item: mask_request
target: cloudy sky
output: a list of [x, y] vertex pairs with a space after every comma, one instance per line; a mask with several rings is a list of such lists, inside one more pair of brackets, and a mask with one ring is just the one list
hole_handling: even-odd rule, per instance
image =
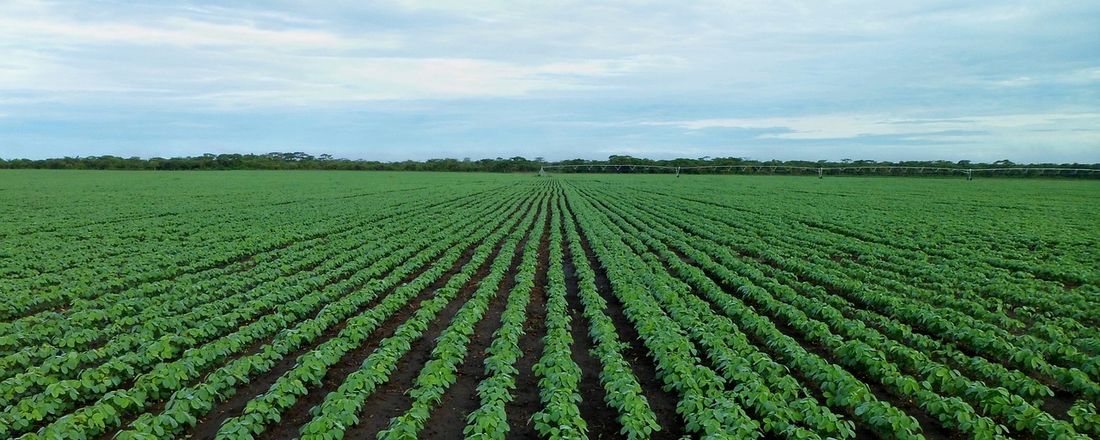
[[1100, 2], [1092, 1], [563, 1], [367, 1], [161, 2], [0, 0], [0, 158], [111, 155], [151, 157], [231, 152], [295, 151], [380, 160], [513, 156], [600, 159], [616, 153], [658, 158], [735, 156], [759, 159], [931, 159], [1033, 162], [1100, 162]]

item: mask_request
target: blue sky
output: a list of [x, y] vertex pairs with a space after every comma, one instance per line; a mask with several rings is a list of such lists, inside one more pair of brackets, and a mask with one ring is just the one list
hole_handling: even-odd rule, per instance
[[297, 151], [376, 160], [515, 156], [600, 159], [616, 153], [657, 158], [737, 156], [758, 159], [930, 159], [1033, 162], [1100, 162], [1100, 1], [615, 1], [382, 1], [162, 2], [5, 0], [0, 3], [0, 158], [111, 155], [151, 157], [231, 152]]

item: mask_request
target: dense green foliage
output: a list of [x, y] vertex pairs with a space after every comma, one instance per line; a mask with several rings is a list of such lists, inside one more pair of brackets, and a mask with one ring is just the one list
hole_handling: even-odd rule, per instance
[[[625, 173], [672, 172], [672, 168], [657, 169], [644, 167], [685, 167], [683, 173], [800, 174], [814, 174], [817, 168], [829, 169], [830, 174], [871, 175], [958, 176], [965, 169], [1028, 167], [1043, 168], [1043, 171], [985, 173], [997, 177], [1051, 177], [1100, 178], [1100, 172], [1084, 172], [1075, 170], [1100, 170], [1100, 164], [1015, 164], [1007, 159], [989, 163], [977, 163], [965, 160], [954, 162], [941, 160], [889, 162], [868, 160], [816, 161], [795, 160], [783, 161], [775, 160], [763, 161], [734, 157], [704, 158], [683, 158], [659, 160], [620, 155], [614, 155], [605, 160], [572, 159], [553, 162], [538, 158], [530, 159], [519, 156], [508, 158], [462, 159], [444, 158], [421, 161], [408, 160], [397, 162], [340, 159], [327, 155], [315, 156], [301, 152], [287, 153], [274, 152], [265, 154], [208, 154], [193, 157], [149, 158], [106, 156], [72, 157], [33, 160], [0, 158], [0, 169], [149, 170], [352, 170], [397, 171], [484, 172], [537, 172], [544, 166], [566, 166], [553, 171], [557, 173]], [[886, 167], [910, 167], [914, 169], [886, 169]], [[693, 167], [728, 167], [724, 168], [690, 169]], [[774, 167], [796, 167], [791, 169]]]
[[[1082, 180], [916, 179], [569, 174], [547, 177], [496, 174], [275, 172], [169, 173], [16, 170], [0, 171], [0, 438], [46, 439], [257, 438], [539, 438], [557, 439], [666, 437], [672, 433], [719, 439], [975, 438], [1100, 439], [1100, 183]], [[603, 418], [582, 408], [603, 408]]]

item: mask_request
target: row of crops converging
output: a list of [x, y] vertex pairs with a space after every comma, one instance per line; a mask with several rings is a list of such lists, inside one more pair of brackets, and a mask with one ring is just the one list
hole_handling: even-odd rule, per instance
[[[1100, 238], [1075, 193], [1052, 199], [1042, 220], [1022, 206], [965, 188], [929, 187], [948, 183], [845, 182], [783, 177], [561, 176], [557, 177], [428, 175], [331, 178], [305, 174], [286, 187], [243, 183], [229, 191], [215, 181], [151, 182], [124, 192], [70, 193], [61, 185], [3, 203], [63, 202], [69, 212], [32, 214], [1, 224], [0, 297], [0, 438], [61, 439], [618, 438], [843, 439], [1075, 439], [1100, 438]], [[107, 195], [124, 198], [128, 209], [106, 209]], [[1023, 182], [1012, 188], [1021, 199], [1032, 196]], [[350, 179], [367, 179], [351, 190]]]

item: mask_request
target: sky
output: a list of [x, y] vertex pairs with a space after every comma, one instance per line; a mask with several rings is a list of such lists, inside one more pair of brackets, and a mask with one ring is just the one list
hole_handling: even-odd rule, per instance
[[386, 161], [411, 159], [521, 157], [604, 159], [616, 153], [653, 158], [741, 157], [762, 160], [947, 160], [1100, 163], [1100, 2], [1094, 1], [544, 1], [305, 1], [165, 2], [0, 0], [0, 159], [104, 155], [145, 157], [289, 151]]

